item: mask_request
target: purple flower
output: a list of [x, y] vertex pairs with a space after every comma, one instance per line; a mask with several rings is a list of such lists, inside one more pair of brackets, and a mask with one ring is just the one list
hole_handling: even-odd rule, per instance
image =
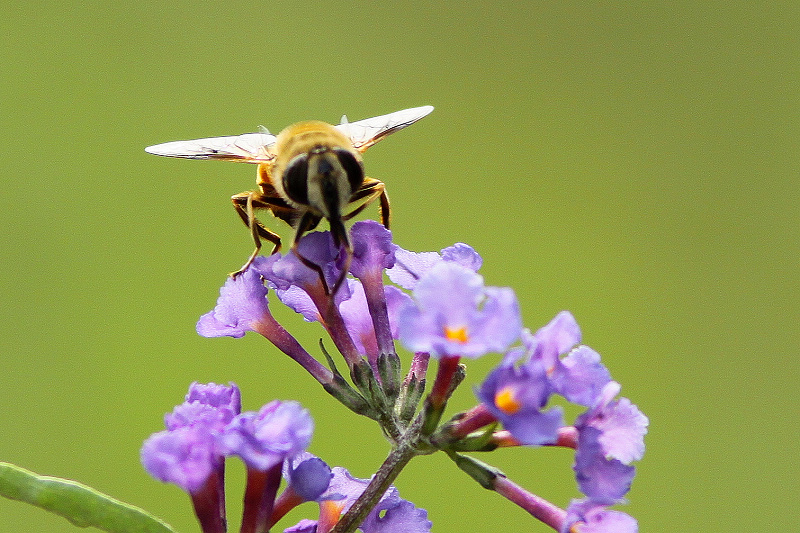
[[[635, 519], [628, 515], [619, 511], [607, 510], [604, 505], [594, 502], [589, 499], [573, 500], [568, 507], [566, 518], [559, 533], [571, 533], [577, 531], [581, 533], [638, 533], [638, 525]], [[577, 523], [581, 527], [574, 528]]]
[[274, 255], [270, 258], [262, 257], [257, 257], [252, 266], [235, 278], [229, 277], [220, 291], [220, 296], [214, 309], [200, 318], [196, 327], [198, 333], [202, 336], [209, 337], [229, 336], [240, 339], [247, 331], [254, 331], [254, 325], [263, 320], [265, 315], [270, 313], [267, 300], [267, 289], [264, 285], [258, 270], [267, 264], [275, 261]]
[[461, 265], [475, 272], [482, 266], [482, 259], [472, 247], [463, 243], [457, 243], [453, 246], [443, 249], [441, 253], [433, 252], [423, 252], [417, 253], [405, 250], [395, 245], [395, 265], [387, 270], [387, 275], [391, 281], [405, 289], [410, 290], [414, 288], [421, 277], [439, 263], [446, 261]]
[[457, 243], [440, 251], [443, 260], [457, 263], [475, 272], [481, 268], [483, 260], [479, 254], [470, 246], [464, 243]]
[[[361, 479], [353, 477], [346, 468], [340, 467], [332, 467], [333, 476], [326, 493], [322, 495], [321, 500], [342, 501], [341, 512], [346, 512], [355, 501], [362, 494], [369, 482], [369, 479]], [[390, 487], [381, 499], [390, 497], [390, 493], [394, 487]]]
[[151, 476], [163, 482], [173, 483], [190, 493], [198, 492], [223, 459], [217, 454], [213, 435], [207, 428], [200, 426], [185, 426], [174, 430], [158, 432], [152, 435], [144, 443], [141, 450], [141, 460], [144, 467]]
[[[319, 274], [301, 261], [292, 251], [283, 256], [273, 253], [271, 261], [255, 265], [254, 269], [264, 278], [275, 291], [278, 298], [286, 305], [303, 316], [307, 322], [320, 321], [320, 313], [312, 294], [323, 296], [324, 292]], [[334, 245], [330, 232], [313, 232], [303, 236], [298, 245], [298, 251], [306, 259], [320, 266], [329, 289], [341, 276], [343, 256], [340, 249]], [[346, 282], [337, 292], [334, 300], [338, 303], [350, 297]]]
[[303, 452], [290, 461], [285, 462], [283, 473], [288, 482], [288, 486], [304, 501], [316, 501], [327, 491], [333, 476], [331, 469], [323, 460], [307, 452]]
[[[308, 291], [321, 286], [321, 281], [317, 272], [304, 264], [293, 252], [290, 252], [268, 264], [256, 268], [262, 276], [274, 285], [279, 296], [292, 285]], [[327, 284], [330, 288], [338, 279], [342, 270], [342, 257], [341, 250], [335, 246], [330, 232], [313, 232], [305, 235], [298, 244], [298, 251], [304, 258], [320, 267], [323, 272]]]
[[[348, 331], [359, 353], [365, 355], [369, 354], [377, 356], [378, 350], [372, 318], [369, 311], [363, 286], [358, 280], [348, 280], [352, 295], [338, 306]], [[394, 286], [385, 286], [384, 289], [392, 338], [398, 339], [398, 311], [410, 301], [410, 297]]]
[[[546, 325], [533, 334], [525, 329], [522, 334], [523, 348], [509, 351], [504, 359], [504, 363], [510, 363], [522, 359], [530, 365], [540, 365], [545, 369], [553, 388], [553, 392], [564, 396], [568, 401], [586, 406], [592, 405], [602, 389], [611, 379], [609, 371], [600, 362], [599, 354], [587, 346], [579, 346], [571, 350], [581, 339], [580, 329], [573, 316], [567, 311], [562, 311]], [[562, 354], [568, 354], [561, 359]]]
[[305, 290], [297, 286], [292, 285], [285, 289], [280, 289], [275, 292], [282, 303], [297, 313], [301, 315], [306, 322], [321, 322], [321, 317], [316, 305]]
[[517, 367], [505, 361], [488, 375], [484, 382], [476, 392], [477, 396], [520, 444], [535, 446], [555, 443], [558, 430], [563, 424], [563, 410], [557, 406], [546, 411], [542, 410], [547, 403], [553, 388], [542, 365], [535, 362]]
[[375, 273], [394, 266], [395, 260], [395, 247], [391, 240], [391, 232], [376, 221], [369, 220], [357, 222], [351, 227], [351, 237], [353, 244], [353, 257], [350, 271], [356, 278], [362, 278], [370, 272]]
[[240, 389], [232, 382], [228, 386], [211, 383], [203, 384], [195, 382], [191, 384], [184, 403], [174, 408], [172, 412], [165, 415], [165, 425], [169, 431], [186, 426], [204, 425], [210, 432], [219, 431], [241, 412]]
[[427, 517], [427, 511], [416, 507], [412, 502], [401, 500], [389, 506], [380, 504], [365, 518], [360, 528], [364, 533], [429, 533], [433, 524]]
[[[432, 524], [427, 518], [427, 512], [423, 509], [416, 508], [411, 502], [401, 499], [395, 486], [391, 486], [384, 494], [378, 503], [369, 513], [359, 528], [364, 533], [429, 533]], [[321, 497], [321, 514], [320, 521], [331, 524], [335, 524], [341, 514], [345, 513], [363, 492], [369, 483], [370, 479], [361, 479], [353, 477], [345, 468], [333, 467], [333, 476], [329, 488]]]
[[602, 456], [617, 459], [626, 465], [642, 458], [645, 448], [643, 438], [647, 432], [648, 418], [634, 405], [625, 397], [614, 402], [614, 397], [619, 393], [620, 387], [617, 382], [610, 382], [603, 389], [594, 406], [589, 410], [577, 418], [575, 425], [579, 432], [587, 432], [592, 428]]
[[249, 468], [265, 471], [279, 464], [285, 459], [291, 457], [304, 450], [310, 442], [313, 431], [313, 423], [307, 410], [303, 409], [298, 402], [283, 402], [276, 400], [264, 406], [258, 413], [250, 412], [240, 414], [226, 427], [219, 440], [227, 455], [239, 455]]
[[587, 346], [581, 345], [571, 351], [557, 363], [551, 377], [555, 391], [573, 403], [586, 406], [592, 405], [600, 393], [602, 389], [611, 379], [610, 373], [600, 361], [600, 355]]
[[563, 311], [558, 314], [547, 324], [541, 328], [534, 334], [523, 337], [524, 343], [532, 359], [541, 360], [547, 370], [551, 372], [559, 361], [559, 355], [567, 353], [571, 348], [579, 343], [581, 339], [581, 333], [578, 325], [572, 314], [567, 311]]
[[[314, 455], [307, 452], [300, 452], [291, 459], [284, 461], [282, 468], [282, 476], [288, 481], [288, 485], [275, 502], [268, 526], [276, 523], [291, 510], [301, 504], [308, 501], [320, 501], [328, 488], [332, 477], [331, 469], [326, 463]], [[316, 521], [311, 524], [316, 526]]]
[[629, 463], [642, 457], [644, 450], [643, 436], [646, 432], [648, 420], [640, 411], [625, 398], [613, 401], [620, 388], [616, 382], [610, 382], [604, 388], [595, 405], [588, 411], [578, 417], [575, 425], [578, 431], [578, 440], [574, 468], [581, 491], [594, 501], [605, 504], [610, 504], [619, 500], [628, 492], [636, 470]]
[[226, 386], [213, 383], [203, 384], [194, 381], [190, 386], [187, 394], [185, 398], [186, 402], [198, 402], [218, 409], [230, 411], [235, 415], [241, 413], [241, 394], [239, 389], [233, 382]]
[[616, 459], [605, 456], [598, 439], [601, 433], [597, 428], [587, 427], [579, 432], [574, 468], [581, 492], [596, 502], [611, 504], [617, 502], [629, 491], [635, 472], [634, 467], [623, 463]]
[[443, 261], [426, 272], [415, 286], [413, 293], [415, 304], [408, 304], [400, 310], [399, 335], [402, 342], [410, 350], [416, 352], [428, 352], [435, 356], [462, 356], [475, 358], [490, 352], [502, 352], [520, 335], [521, 321], [517, 300], [512, 290], [507, 288], [484, 287], [482, 276], [454, 262]]
[[240, 391], [235, 384], [226, 385], [207, 384], [191, 383], [184, 403], [176, 407], [173, 412], [165, 415], [165, 423], [167, 430], [155, 434], [146, 440], [141, 451], [141, 460], [146, 470], [154, 477], [162, 481], [174, 483], [190, 493], [198, 491], [211, 474], [223, 464], [223, 455], [216, 443], [215, 435], [240, 411]]

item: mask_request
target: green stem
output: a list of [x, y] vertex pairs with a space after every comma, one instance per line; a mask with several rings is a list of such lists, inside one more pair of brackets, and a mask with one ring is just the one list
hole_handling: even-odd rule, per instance
[[330, 533], [352, 533], [359, 526], [374, 507], [401, 471], [416, 454], [415, 448], [403, 442], [391, 452], [378, 471], [373, 477], [363, 493], [342, 517]]

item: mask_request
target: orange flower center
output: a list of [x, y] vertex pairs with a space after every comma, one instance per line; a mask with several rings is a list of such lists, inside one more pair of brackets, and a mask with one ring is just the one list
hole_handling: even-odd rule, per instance
[[463, 344], [468, 341], [467, 327], [453, 328], [446, 326], [444, 328], [445, 337], [449, 340]]
[[336, 501], [325, 500], [320, 503], [320, 514], [318, 524], [319, 531], [330, 531], [338, 522], [344, 508], [344, 500]]
[[519, 411], [521, 407], [521, 403], [515, 397], [516, 390], [510, 385], [499, 390], [495, 396], [495, 404], [504, 414], [513, 414]]

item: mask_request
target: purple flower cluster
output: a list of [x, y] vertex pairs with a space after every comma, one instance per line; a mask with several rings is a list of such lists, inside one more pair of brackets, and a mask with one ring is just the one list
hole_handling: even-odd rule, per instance
[[[377, 223], [367, 221], [354, 224], [352, 231], [354, 255], [350, 270], [358, 279], [348, 279], [332, 300], [348, 334], [360, 355], [371, 355], [378, 349], [376, 337], [384, 332], [372, 327], [375, 316], [373, 306], [383, 303], [388, 315], [390, 337], [401, 341], [410, 351], [431, 353], [434, 357], [459, 356], [474, 358], [492, 352], [502, 352], [519, 337], [522, 327], [517, 299], [510, 288], [484, 287], [483, 277], [476, 273], [482, 262], [480, 256], [468, 245], [460, 243], [440, 252], [416, 253], [403, 250], [390, 242], [391, 234]], [[262, 333], [269, 314], [266, 283], [283, 303], [300, 314], [308, 321], [326, 322], [331, 316], [331, 310], [318, 275], [292, 254], [257, 258], [249, 269], [239, 277], [227, 280], [214, 310], [202, 316], [196, 329], [203, 336], [241, 336], [248, 330]], [[300, 242], [299, 251], [304, 257], [320, 266], [329, 284], [340, 276], [342, 259], [337, 253], [329, 232], [317, 232], [306, 235]], [[384, 302], [376, 302], [369, 297], [369, 289], [375, 280], [377, 273]], [[405, 289], [412, 291], [412, 297], [393, 286], [383, 286], [380, 274], [385, 270], [390, 279]]]
[[[438, 252], [411, 253], [392, 243], [390, 232], [374, 221], [365, 221], [352, 225], [352, 261], [336, 246], [329, 232], [307, 233], [299, 243], [300, 260], [293, 252], [257, 258], [246, 272], [225, 282], [214, 310], [201, 317], [196, 328], [201, 335], [242, 337], [247, 330], [259, 333], [300, 364], [331, 394], [352, 410], [378, 422], [396, 450], [406, 450], [410, 456], [444, 450], [462, 470], [559, 531], [636, 531], [636, 521], [607, 507], [623, 502], [636, 472], [631, 463], [642, 458], [648, 420], [627, 398], [617, 398], [620, 388], [593, 349], [581, 344], [581, 333], [574, 316], [565, 311], [534, 333], [523, 327], [519, 305], [512, 289], [487, 286], [479, 273], [483, 259], [468, 245], [460, 243]], [[311, 434], [311, 419], [291, 403], [272, 402], [257, 413], [216, 416], [197, 406], [201, 428], [185, 443], [176, 437], [158, 437], [183, 443], [173, 445], [185, 466], [151, 470], [157, 478], [173, 481], [192, 493], [227, 455], [239, 454], [250, 468], [269, 471], [281, 465], [290, 484], [271, 509], [273, 519], [301, 501], [319, 501], [320, 520], [302, 522], [290, 530], [326, 532], [351, 508], [356, 498], [368, 499], [373, 511], [359, 515], [362, 531], [428, 531], [427, 513], [398, 498], [392, 488], [382, 495], [340, 469], [324, 470], [317, 459], [302, 453]], [[509, 446], [562, 446], [575, 450], [574, 474], [583, 497], [562, 510], [525, 491], [487, 465], [460, 454], [465, 451], [484, 451]], [[328, 368], [307, 352], [270, 314], [268, 292], [308, 321], [320, 323], [345, 361], [352, 387], [322, 346]], [[500, 354], [501, 361], [476, 390], [480, 404], [438, 426], [448, 400], [465, 376], [462, 361], [492, 353]], [[571, 425], [566, 422], [563, 408], [551, 402], [555, 395], [587, 409]], [[414, 354], [404, 380], [395, 340]], [[424, 398], [428, 360], [438, 360], [437, 374]], [[345, 267], [353, 277], [337, 284]], [[165, 471], [183, 472], [185, 477], [166, 475]], [[260, 517], [260, 524], [270, 524], [271, 518]], [[216, 435], [207, 443], [201, 435]], [[394, 284], [384, 284], [384, 273]]]
[[143, 465], [152, 476], [162, 481], [174, 483], [189, 493], [195, 493], [199, 491], [212, 474], [222, 467], [225, 453], [216, 438], [234, 418], [240, 415], [241, 409], [240, 391], [233, 383], [228, 386], [221, 385], [192, 383], [184, 403], [175, 407], [171, 413], [166, 414], [164, 419], [167, 430], [154, 434], [144, 442], [141, 454]]
[[502, 352], [519, 337], [522, 326], [515, 294], [509, 288], [485, 287], [482, 276], [455, 262], [443, 260], [426, 271], [413, 288], [413, 300], [401, 308], [399, 316], [399, 335], [404, 346], [414, 352], [426, 352], [437, 357], [460, 356], [475, 358], [491, 352]]
[[[226, 529], [224, 494], [224, 458], [237, 455], [246, 464], [248, 475], [242, 524], [242, 532], [266, 531], [291, 509], [304, 502], [315, 501], [320, 505], [319, 521], [305, 520], [287, 531], [328, 531], [364, 490], [369, 480], [354, 479], [345, 469], [337, 467], [332, 470], [324, 461], [304, 451], [310, 442], [313, 431], [313, 422], [308, 412], [296, 402], [271, 401], [257, 412], [241, 412], [240, 392], [237, 386], [192, 383], [184, 402], [165, 416], [166, 430], [154, 434], [144, 442], [140, 457], [145, 468], [155, 479], [176, 484], [191, 495], [203, 533], [223, 533]], [[400, 498], [392, 485], [359, 528], [365, 533], [404, 531], [427, 533], [430, 529], [427, 512]], [[276, 497], [281, 478], [285, 478], [288, 486]]]
[[228, 456], [239, 456], [248, 467], [248, 484], [242, 530], [258, 531], [265, 524], [272, 512], [272, 505], [283, 462], [303, 451], [309, 445], [313, 429], [313, 423], [309, 414], [296, 402], [274, 401], [264, 406], [258, 413], [248, 412], [242, 413], [239, 389], [234, 384], [224, 385], [192, 383], [184, 403], [165, 416], [166, 430], [153, 435], [144, 442], [141, 452], [142, 463], [150, 474], [161, 481], [174, 483], [191, 494], [197, 516], [205, 533], [220, 533], [226, 530], [224, 487], [224, 459]]
[[570, 509], [582, 510], [575, 515], [582, 516], [588, 508], [596, 518], [602, 507], [622, 502], [631, 485], [635, 470], [629, 463], [641, 459], [644, 452], [644, 441], [648, 420], [627, 398], [615, 399], [620, 389], [619, 384], [613, 381], [607, 368], [601, 363], [599, 354], [587, 346], [579, 344], [581, 337], [578, 325], [571, 313], [563, 312], [534, 334], [524, 330], [522, 337], [522, 347], [510, 350], [496, 369], [491, 372], [476, 393], [483, 404], [520, 445], [556, 445], [564, 434], [563, 410], [558, 406], [545, 409], [552, 395], [556, 394], [575, 404], [590, 407], [574, 422], [577, 438], [571, 445], [576, 448], [574, 469], [580, 490], [588, 498], [573, 502]]

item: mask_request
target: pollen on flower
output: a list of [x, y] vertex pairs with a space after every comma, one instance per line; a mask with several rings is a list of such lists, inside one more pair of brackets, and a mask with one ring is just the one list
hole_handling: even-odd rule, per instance
[[468, 342], [469, 338], [466, 326], [458, 328], [452, 328], [445, 325], [444, 330], [445, 336], [448, 340], [464, 344]]
[[503, 412], [507, 414], [514, 414], [519, 411], [522, 405], [516, 398], [515, 395], [516, 390], [510, 385], [499, 390], [495, 396], [495, 406]]

